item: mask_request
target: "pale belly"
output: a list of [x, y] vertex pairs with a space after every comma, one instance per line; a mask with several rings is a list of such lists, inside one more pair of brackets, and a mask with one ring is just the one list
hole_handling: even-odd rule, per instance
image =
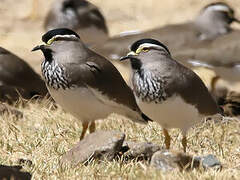
[[204, 119], [199, 114], [197, 110], [194, 106], [187, 104], [183, 101], [181, 97], [173, 97], [160, 104], [142, 102], [141, 100], [137, 99], [138, 104], [141, 110], [154, 121], [159, 123], [162, 127], [167, 129], [170, 128], [178, 128], [185, 132], [192, 126]]
[[53, 98], [63, 109], [82, 121], [88, 122], [96, 120], [105, 118], [112, 113], [117, 113], [125, 116], [130, 118], [134, 121], [138, 121], [139, 115], [137, 112], [131, 110], [125, 106], [122, 105], [110, 100], [105, 96], [104, 96], [98, 91], [94, 90], [90, 88], [82, 88], [62, 90], [62, 89], [55, 90], [51, 88], [48, 88], [50, 93]]
[[54, 100], [66, 111], [70, 113], [74, 116], [82, 121], [88, 121], [86, 122], [92, 121], [103, 118], [106, 118], [112, 111], [113, 113], [113, 109], [105, 105], [98, 100], [93, 93], [86, 88], [71, 89], [65, 90], [61, 90], [63, 89], [56, 90], [49, 88], [49, 91]]

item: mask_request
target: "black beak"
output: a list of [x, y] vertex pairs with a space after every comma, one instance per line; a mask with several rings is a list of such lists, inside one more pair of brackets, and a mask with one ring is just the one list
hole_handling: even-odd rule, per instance
[[233, 16], [232, 20], [238, 23], [240, 23], [240, 20], [239, 20], [234, 17]]
[[34, 51], [41, 50], [44, 48], [44, 45], [39, 45], [35, 47], [30, 51]]
[[120, 61], [123, 61], [127, 59], [136, 59], [136, 57], [138, 54], [133, 51], [131, 51], [125, 56], [120, 58]]
[[124, 56], [120, 58], [120, 61], [123, 61], [131, 58], [127, 55], [128, 56]]

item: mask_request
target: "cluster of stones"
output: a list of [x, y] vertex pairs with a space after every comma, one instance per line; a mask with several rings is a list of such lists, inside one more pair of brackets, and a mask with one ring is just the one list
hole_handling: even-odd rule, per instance
[[69, 164], [75, 166], [80, 163], [87, 164], [94, 160], [106, 160], [111, 161], [115, 159], [123, 160], [127, 162], [128, 160], [144, 161], [152, 167], [163, 171], [176, 170], [189, 170], [195, 168], [214, 168], [220, 170], [222, 166], [219, 160], [213, 155], [194, 157], [183, 153], [171, 151], [164, 149], [157, 145], [149, 142], [137, 142], [125, 141], [125, 134], [120, 132], [114, 131], [97, 131], [94, 133], [90, 134], [77, 144], [61, 158], [61, 164]]

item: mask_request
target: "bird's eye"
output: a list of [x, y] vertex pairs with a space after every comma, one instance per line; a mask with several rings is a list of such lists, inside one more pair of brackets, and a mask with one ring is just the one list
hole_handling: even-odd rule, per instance
[[146, 47], [145, 47], [141, 50], [144, 52], [148, 52], [150, 50]]

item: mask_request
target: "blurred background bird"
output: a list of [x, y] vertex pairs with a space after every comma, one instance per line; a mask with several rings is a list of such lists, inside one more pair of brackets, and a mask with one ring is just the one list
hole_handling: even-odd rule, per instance
[[41, 96], [43, 97], [47, 95], [47, 89], [44, 82], [41, 78], [41, 76], [34, 71], [26, 62], [17, 56], [5, 49], [1, 47], [0, 48], [0, 80], [1, 100], [10, 102], [18, 100], [20, 98], [29, 99], [34, 97]]
[[44, 23], [44, 27], [46, 31], [57, 28], [69, 28], [75, 31], [80, 35], [82, 40], [88, 45], [92, 45], [101, 42], [105, 41], [108, 37], [108, 29], [104, 17], [98, 8], [93, 4], [85, 0], [55, 0], [52, 5], [46, 18]]
[[234, 11], [228, 4], [224, 3], [211, 3], [201, 9], [199, 14], [193, 20], [189, 20], [183, 23], [172, 24], [146, 31], [142, 32], [137, 32], [134, 34], [125, 32], [123, 35], [116, 36], [111, 38], [106, 42], [94, 48], [99, 52], [111, 59], [117, 59], [125, 54], [128, 50], [129, 44], [139, 39], [146, 37], [158, 39], [165, 44], [170, 47], [173, 52], [177, 51], [180, 49], [185, 49], [199, 43], [204, 40], [212, 40], [220, 36], [228, 33], [232, 31], [231, 23], [236, 22], [240, 23], [235, 16]]

